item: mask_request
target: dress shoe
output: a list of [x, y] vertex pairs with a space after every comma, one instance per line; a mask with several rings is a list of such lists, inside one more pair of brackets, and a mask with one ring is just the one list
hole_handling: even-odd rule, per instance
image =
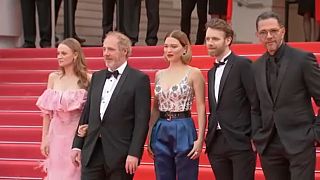
[[156, 38], [152, 38], [145, 40], [145, 41], [148, 46], [156, 46], [157, 44], [158, 39]]
[[23, 48], [36, 48], [35, 44], [33, 43], [34, 44], [30, 43], [25, 43], [20, 47]]
[[51, 48], [51, 42], [40, 42], [40, 47], [43, 48]]

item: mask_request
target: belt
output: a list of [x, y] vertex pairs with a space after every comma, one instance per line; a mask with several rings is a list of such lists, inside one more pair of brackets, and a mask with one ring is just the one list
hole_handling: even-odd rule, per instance
[[174, 112], [164, 111], [166, 112], [160, 111], [160, 118], [166, 119], [168, 120], [182, 118], [187, 118], [191, 117], [191, 112], [189, 111], [178, 112]]

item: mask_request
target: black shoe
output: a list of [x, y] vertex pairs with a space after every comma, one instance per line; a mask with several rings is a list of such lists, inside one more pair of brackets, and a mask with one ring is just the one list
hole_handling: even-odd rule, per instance
[[36, 48], [35, 44], [33, 43], [34, 44], [30, 43], [25, 43], [20, 47], [23, 48]]
[[74, 38], [75, 39], [81, 44], [85, 42], [86, 42], [86, 40], [82, 38], [81, 39], [78, 35], [74, 35], [73, 39]]
[[51, 48], [51, 43], [40, 43], [40, 47], [43, 48]]
[[154, 38], [150, 39], [145, 40], [146, 44], [149, 46], [156, 46], [157, 44], [158, 39]]

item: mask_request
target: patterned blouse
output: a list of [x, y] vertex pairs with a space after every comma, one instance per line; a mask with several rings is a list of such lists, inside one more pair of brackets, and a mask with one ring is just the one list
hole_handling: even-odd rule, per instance
[[155, 96], [157, 97], [158, 101], [158, 106], [160, 111], [178, 112], [187, 111], [191, 109], [194, 95], [194, 91], [192, 87], [188, 84], [188, 77], [190, 72], [190, 68], [185, 76], [182, 79], [179, 83], [173, 85], [167, 90], [163, 89], [160, 84], [161, 78], [161, 73], [155, 83]]

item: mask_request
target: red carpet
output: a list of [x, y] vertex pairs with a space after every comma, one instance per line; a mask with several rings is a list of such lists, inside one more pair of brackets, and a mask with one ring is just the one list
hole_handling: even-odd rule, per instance
[[[40, 145], [42, 120], [35, 105], [36, 100], [46, 87], [47, 78], [49, 73], [57, 69], [56, 49], [0, 49], [0, 179], [40, 179], [45, 175], [37, 167], [39, 163], [43, 158], [40, 153], [39, 147]], [[162, 59], [162, 47], [159, 46], [155, 47], [134, 47], [132, 56], [129, 60], [129, 64], [147, 73], [150, 77], [152, 90], [154, 86], [154, 78], [155, 72], [159, 69], [165, 68], [168, 64]], [[193, 46], [193, 59], [191, 65], [200, 68], [204, 76], [207, 77], [207, 71], [211, 68], [213, 60], [208, 57], [204, 46]], [[155, 179], [153, 160], [149, 157], [145, 151], [141, 164], [135, 177], [136, 180], [150, 180]], [[104, 68], [104, 64], [102, 58], [102, 48], [86, 48], [84, 49], [90, 71], [94, 71]], [[259, 45], [251, 45], [234, 45], [232, 48], [236, 54], [244, 55], [255, 61], [265, 50]], [[203, 152], [200, 158], [200, 165], [199, 180], [203, 180], [214, 179], [207, 157]], [[292, 43], [293, 46], [314, 52], [320, 63], [320, 43]], [[264, 180], [259, 160], [257, 159], [256, 180]], [[320, 150], [317, 156], [316, 179], [320, 180]], [[193, 117], [196, 123], [197, 117], [195, 110], [195, 106], [192, 107]]]

